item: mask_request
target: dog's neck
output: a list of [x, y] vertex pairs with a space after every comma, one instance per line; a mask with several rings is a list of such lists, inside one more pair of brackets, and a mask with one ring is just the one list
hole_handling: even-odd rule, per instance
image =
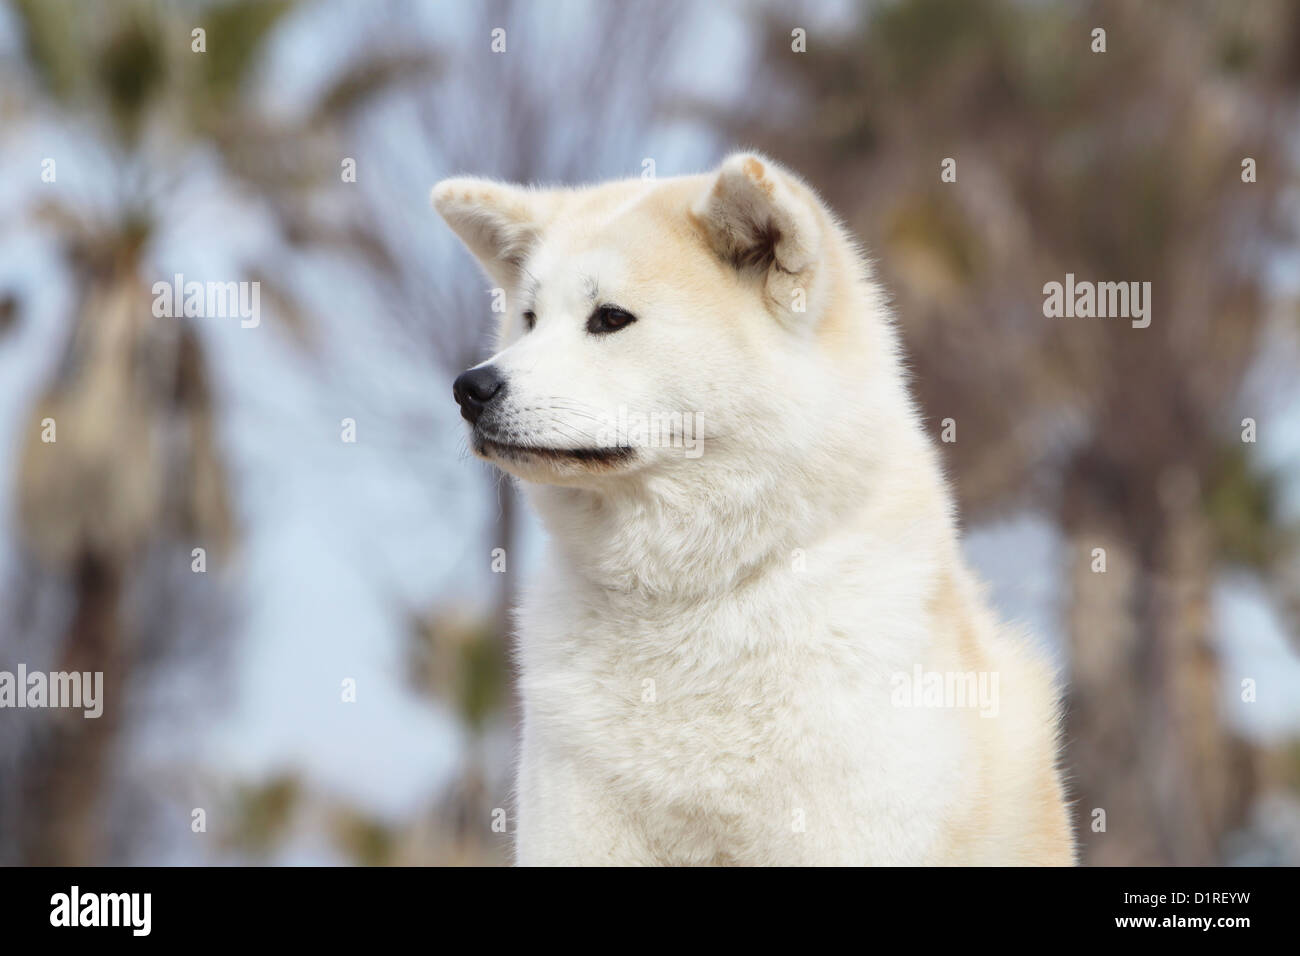
[[[881, 447], [856, 460], [843, 459], [821, 470], [796, 467], [797, 463], [755, 471], [749, 463], [706, 455], [693, 470], [661, 473], [596, 490], [530, 485], [530, 497], [566, 563], [590, 587], [657, 604], [691, 603], [730, 593], [758, 575], [795, 566], [829, 538], [851, 533], [866, 512], [910, 507], [919, 487], [942, 495], [942, 484], [921, 439], [891, 452]], [[896, 470], [898, 460], [917, 462], [921, 462], [905, 476]], [[906, 528], [910, 518], [899, 514], [899, 528]], [[817, 474], [815, 483], [802, 477]]]
[[536, 489], [532, 498], [557, 546], [565, 552], [568, 565], [594, 587], [655, 599], [694, 599], [715, 591], [727, 591], [769, 563], [808, 543], [813, 516], [770, 476], [755, 476], [710, 487], [705, 481], [685, 481], [661, 474], [641, 484], [628, 484], [607, 491], [548, 487]]

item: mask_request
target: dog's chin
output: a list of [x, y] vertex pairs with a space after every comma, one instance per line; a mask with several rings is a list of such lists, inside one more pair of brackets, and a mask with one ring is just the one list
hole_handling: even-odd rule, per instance
[[476, 455], [525, 480], [561, 483], [576, 478], [602, 475], [624, 470], [635, 462], [637, 453], [634, 448], [624, 446], [612, 447], [562, 447], [509, 442], [475, 433], [470, 440]]

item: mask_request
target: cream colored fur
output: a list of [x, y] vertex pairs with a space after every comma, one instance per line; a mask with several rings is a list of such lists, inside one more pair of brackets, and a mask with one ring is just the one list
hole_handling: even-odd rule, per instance
[[[635, 445], [630, 461], [596, 462], [527, 453], [483, 454], [516, 476], [549, 530], [549, 554], [518, 611], [518, 645], [524, 718], [517, 786], [516, 845], [520, 864], [1070, 864], [1074, 851], [1059, 772], [1057, 698], [1050, 672], [1026, 644], [994, 620], [961, 556], [952, 502], [935, 449], [908, 394], [897, 337], [884, 296], [851, 239], [806, 184], [765, 157], [740, 153], [711, 174], [656, 181], [628, 180], [582, 189], [529, 189], [476, 179], [448, 179], [434, 189], [434, 205], [508, 296], [495, 364], [508, 383], [492, 433], [526, 448], [600, 448], [599, 425], [616, 411], [698, 413], [704, 442], [698, 458], [669, 443]], [[926, 673], [997, 675], [997, 708], [901, 705], [898, 686], [919, 664]], [[596, 304], [614, 304], [638, 317], [622, 331], [594, 336], [585, 326]]]

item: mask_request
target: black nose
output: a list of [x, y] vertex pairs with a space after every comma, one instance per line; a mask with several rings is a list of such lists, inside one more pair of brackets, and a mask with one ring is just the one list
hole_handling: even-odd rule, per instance
[[476, 423], [484, 411], [493, 400], [503, 395], [505, 391], [505, 380], [493, 365], [475, 367], [460, 374], [453, 383], [453, 394], [461, 409], [462, 417], [472, 424]]

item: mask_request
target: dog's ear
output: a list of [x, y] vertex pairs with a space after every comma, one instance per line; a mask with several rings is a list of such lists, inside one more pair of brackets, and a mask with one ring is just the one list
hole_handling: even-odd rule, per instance
[[528, 255], [537, 242], [550, 206], [546, 193], [480, 178], [454, 178], [441, 181], [432, 190], [432, 201], [435, 208], [495, 282], [508, 289], [515, 284]]
[[820, 292], [827, 271], [822, 262], [824, 220], [819, 201], [808, 187], [769, 159], [754, 153], [740, 153], [729, 156], [715, 174], [705, 194], [698, 199], [690, 212], [715, 253], [738, 270], [750, 273], [762, 282], [769, 309], [780, 318], [795, 323], [821, 309]]

